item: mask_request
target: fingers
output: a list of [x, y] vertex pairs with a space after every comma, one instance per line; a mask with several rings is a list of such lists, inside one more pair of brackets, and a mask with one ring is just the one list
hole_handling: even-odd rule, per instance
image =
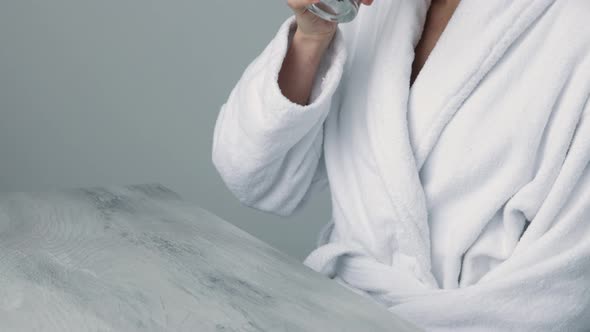
[[[303, 13], [306, 9], [307, 6], [320, 2], [322, 0], [287, 0], [287, 3], [290, 8], [297, 14]], [[360, 0], [362, 4], [369, 6], [372, 4], [374, 0]]]
[[305, 11], [307, 6], [320, 2], [320, 0], [287, 0], [287, 3], [290, 8], [297, 14], [301, 13]]

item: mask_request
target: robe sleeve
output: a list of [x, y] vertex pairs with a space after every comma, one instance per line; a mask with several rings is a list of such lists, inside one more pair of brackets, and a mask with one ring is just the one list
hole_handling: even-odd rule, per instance
[[511, 256], [473, 285], [462, 288], [442, 291], [392, 307], [389, 310], [422, 323], [422, 327], [430, 331], [587, 331], [590, 326], [590, 117], [590, 103], [588, 103], [571, 143], [565, 160], [558, 175], [540, 209], [522, 236], [519, 244]]
[[282, 24], [274, 37], [262, 52], [248, 66], [222, 106], [215, 123], [212, 148], [212, 162], [229, 190], [244, 205], [281, 216], [290, 216], [305, 203], [310, 194], [328, 185], [323, 155], [323, 123], [335, 101], [346, 57], [346, 52], [340, 27], [322, 59], [313, 82], [309, 103], [305, 106], [294, 103], [283, 95], [278, 84], [278, 76], [296, 27], [295, 17], [291, 16]]

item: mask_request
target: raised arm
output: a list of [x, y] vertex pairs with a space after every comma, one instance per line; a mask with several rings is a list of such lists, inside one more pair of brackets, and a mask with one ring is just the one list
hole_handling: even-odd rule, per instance
[[212, 152], [212, 161], [227, 186], [240, 202], [253, 208], [283, 216], [291, 215], [307, 198], [315, 188], [323, 188], [327, 182], [323, 160], [323, 123], [332, 106], [345, 62], [346, 54], [340, 30], [336, 27], [328, 39], [314, 38], [309, 35], [298, 34], [297, 16], [292, 16], [283, 23], [275, 36], [260, 55], [249, 65], [221, 108], [215, 125]]

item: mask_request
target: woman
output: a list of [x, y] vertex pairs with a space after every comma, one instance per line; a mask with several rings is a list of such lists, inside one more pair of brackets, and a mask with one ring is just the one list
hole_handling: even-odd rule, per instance
[[244, 205], [286, 217], [301, 208], [313, 193], [328, 186], [332, 197], [332, 219], [318, 235], [318, 245], [303, 264], [372, 299], [427, 330], [478, 331], [587, 331], [590, 326], [590, 41], [590, 2], [583, 0], [492, 0], [488, 1], [384, 0], [362, 8], [353, 22], [337, 26], [314, 17], [305, 8], [313, 0], [293, 0], [288, 2], [296, 14], [284, 22], [270, 44], [248, 67], [220, 111], [215, 127], [212, 161], [229, 188]]

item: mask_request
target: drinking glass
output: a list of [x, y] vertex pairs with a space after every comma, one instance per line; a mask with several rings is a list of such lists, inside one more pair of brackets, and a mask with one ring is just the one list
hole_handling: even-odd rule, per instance
[[352, 21], [356, 16], [360, 7], [361, 0], [321, 0], [319, 3], [308, 6], [308, 9], [313, 13], [323, 19], [335, 22], [344, 23]]

